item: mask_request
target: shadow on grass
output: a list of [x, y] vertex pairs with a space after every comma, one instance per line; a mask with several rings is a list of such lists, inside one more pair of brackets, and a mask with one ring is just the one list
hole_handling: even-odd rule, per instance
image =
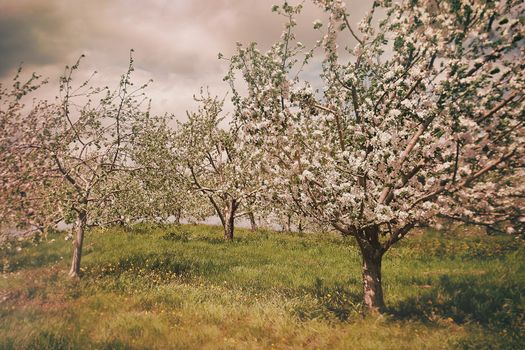
[[[483, 276], [443, 276], [434, 282], [431, 288], [420, 291], [418, 296], [404, 300], [386, 310], [393, 320], [413, 320], [421, 322], [431, 327], [438, 327], [451, 322], [464, 326], [475, 325], [477, 330], [456, 344], [459, 348], [470, 349], [525, 349], [525, 294], [518, 282], [493, 280]], [[301, 290], [303, 296], [300, 304], [295, 306], [292, 311], [300, 319], [311, 319], [315, 318], [334, 319], [345, 322], [361, 316], [363, 312], [360, 280], [354, 279], [343, 285], [326, 286], [319, 277], [312, 285]], [[359, 286], [359, 290], [354, 287]]]
[[138, 292], [151, 289], [164, 284], [170, 283], [175, 280], [184, 280], [190, 278], [194, 273], [195, 268], [192, 262], [177, 259], [173, 254], [165, 254], [161, 256], [157, 254], [132, 254], [114, 261], [101, 263], [93, 263], [86, 265], [83, 282], [96, 290], [116, 292]]
[[183, 227], [174, 227], [167, 231], [162, 237], [165, 240], [169, 241], [184, 242], [182, 243], [191, 242], [200, 242], [198, 241], [205, 242], [211, 244], [221, 244], [232, 243], [227, 241], [223, 237], [219, 235], [215, 236], [207, 236], [209, 235], [203, 236], [195, 235], [190, 232]]
[[63, 242], [59, 241], [60, 234], [52, 233], [47, 241], [34, 241], [29, 240], [23, 241], [12, 241], [0, 245], [0, 272], [15, 272], [23, 269], [27, 269], [43, 267], [62, 261], [66, 250], [64, 249], [70, 249], [70, 245]]
[[182, 260], [176, 254], [170, 253], [166, 253], [161, 255], [154, 253], [136, 253], [121, 258], [115, 261], [106, 262], [102, 264], [91, 264], [86, 267], [87, 271], [86, 276], [90, 276], [94, 278], [101, 277], [117, 277], [122, 274], [131, 273], [138, 275], [151, 274], [151, 273], [163, 276], [175, 276], [182, 277], [187, 276], [196, 271], [202, 270], [204, 268], [193, 261]]
[[422, 320], [427, 319], [433, 314], [452, 319], [457, 323], [477, 322], [482, 325], [502, 327], [517, 325], [525, 321], [524, 298], [524, 292], [517, 283], [497, 284], [492, 281], [488, 281], [481, 276], [460, 276], [450, 277], [445, 275], [440, 277], [429, 290], [415, 298], [411, 298], [400, 303], [389, 311], [394, 315], [400, 318], [417, 318]]
[[432, 287], [426, 290], [416, 297], [407, 299], [388, 309], [388, 313], [393, 315], [395, 319], [415, 319], [427, 323], [442, 319], [452, 320], [457, 324], [465, 325], [475, 323], [483, 328], [483, 339], [468, 339], [459, 346], [465, 348], [507, 348], [512, 349], [525, 348], [525, 293], [517, 281], [493, 280], [484, 276], [456, 276], [452, 277], [444, 275], [433, 283]]
[[84, 280], [86, 284], [97, 289], [108, 291], [126, 291], [130, 292], [147, 290], [162, 285], [168, 284], [174, 281], [183, 281], [190, 282], [194, 277], [219, 273], [228, 267], [209, 260], [202, 260], [198, 261], [189, 259], [174, 253], [136, 253], [125, 256], [113, 261], [105, 261], [101, 263], [92, 262], [85, 267]]
[[195, 234], [183, 227], [179, 227], [175, 226], [170, 228], [162, 237], [164, 240], [178, 242], [205, 242], [213, 245], [220, 244], [230, 245], [233, 244], [247, 244], [269, 239], [269, 231], [259, 230], [255, 231], [248, 235], [241, 236], [235, 235], [233, 241], [228, 241], [224, 239], [222, 231], [217, 231], [217, 233], [213, 235], [203, 235]]
[[291, 292], [289, 297], [299, 296], [300, 302], [292, 308], [292, 313], [300, 319], [305, 320], [318, 318], [329, 319], [334, 319], [340, 321], [347, 321], [360, 315], [362, 311], [362, 307], [360, 301], [362, 297], [359, 293], [349, 287], [355, 285], [356, 281], [350, 281], [344, 284], [338, 284], [331, 286], [327, 286], [322, 279], [316, 278], [314, 282], [311, 286], [300, 288], [299, 291]]
[[14, 255], [4, 261], [8, 262], [3, 264], [0, 258], [0, 271], [9, 272], [15, 272], [22, 269], [43, 267], [62, 261], [61, 255], [54, 253], [49, 253], [45, 254], [23, 255]]

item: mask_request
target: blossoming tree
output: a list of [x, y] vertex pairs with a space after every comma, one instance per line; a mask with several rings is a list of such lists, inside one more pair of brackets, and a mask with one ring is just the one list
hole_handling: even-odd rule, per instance
[[208, 216], [213, 215], [213, 208], [207, 202], [207, 198], [200, 193], [195, 191], [184, 175], [184, 170], [186, 166], [186, 162], [179, 158], [176, 132], [170, 124], [173, 120], [173, 116], [166, 116], [153, 119], [139, 126], [141, 130], [132, 142], [131, 157], [138, 170], [132, 173], [134, 180], [134, 189], [130, 192], [131, 198], [122, 203], [123, 208], [129, 208], [130, 204], [136, 208], [130, 212], [140, 213], [140, 217], [145, 220], [165, 222], [172, 220], [178, 225], [182, 219], [192, 222], [205, 220]]
[[261, 153], [252, 148], [248, 144], [244, 145], [239, 137], [239, 130], [234, 123], [227, 129], [221, 129], [223, 101], [209, 95], [202, 94], [201, 98], [196, 99], [201, 105], [196, 112], [188, 113], [188, 121], [180, 124], [175, 136], [173, 149], [177, 164], [181, 165], [178, 172], [192, 190], [197, 192], [209, 200], [221, 222], [224, 230], [224, 239], [233, 240], [235, 222], [236, 218], [253, 214], [258, 198], [258, 194], [266, 187], [258, 175], [257, 162], [254, 161]]
[[48, 127], [43, 121], [42, 115], [54, 111], [51, 105], [44, 101], [31, 101], [32, 94], [45, 83], [39, 76], [33, 75], [25, 81], [21, 80], [22, 69], [20, 68], [15, 77], [11, 88], [7, 88], [0, 85], [0, 173], [1, 177], [0, 188], [0, 222], [8, 237], [11, 230], [15, 229], [22, 230], [22, 235], [38, 232], [45, 233], [46, 229], [58, 220], [60, 216], [54, 211], [50, 209], [57, 193], [49, 190], [57, 183], [57, 179], [49, 170], [49, 162], [38, 149], [31, 147], [44, 128]]
[[[340, 0], [314, 0], [330, 16], [326, 29], [320, 21], [314, 22], [314, 28], [325, 34], [317, 45], [324, 55], [320, 77], [308, 82], [301, 79], [301, 70], [311, 62], [312, 52], [296, 41], [294, 34], [295, 18], [301, 6], [275, 6], [274, 10], [288, 19], [282, 39], [263, 54], [255, 44], [240, 46], [230, 61], [231, 69], [227, 78], [232, 84], [237, 111], [236, 118], [249, 142], [260, 146], [266, 154], [261, 167], [273, 175], [273, 191], [309, 217], [355, 239], [363, 257], [364, 306], [374, 311], [385, 308], [380, 274], [382, 258], [387, 250], [416, 227], [430, 223], [439, 216], [492, 226], [497, 223], [518, 226], [523, 217], [524, 199], [525, 132], [524, 89], [525, 45], [523, 24], [524, 4], [519, 1], [374, 1], [370, 10], [356, 28], [349, 20], [350, 7]], [[242, 95], [234, 82], [240, 74], [249, 88]]]
[[[112, 91], [107, 88], [91, 88], [88, 81], [77, 87], [73, 86], [72, 77], [79, 67], [79, 61], [71, 67], [67, 67], [65, 73], [60, 79], [60, 95], [53, 103], [40, 102], [28, 113], [19, 113], [18, 101], [8, 105], [7, 116], [2, 113], [4, 129], [2, 136], [8, 138], [10, 154], [4, 158], [3, 170], [7, 173], [7, 183], [2, 192], [11, 193], [10, 188], [23, 189], [28, 206], [39, 208], [37, 215], [40, 221], [52, 216], [55, 224], [61, 221], [72, 223], [74, 232], [73, 253], [69, 275], [74, 278], [79, 276], [83, 242], [86, 228], [95, 225], [108, 225], [122, 221], [122, 211], [115, 209], [115, 203], [119, 203], [119, 198], [131, 188], [129, 184], [132, 179], [129, 174], [134, 168], [129, 156], [130, 143], [136, 136], [137, 125], [142, 125], [149, 117], [148, 109], [142, 107], [145, 101], [143, 91], [146, 85], [134, 87], [131, 78], [134, 60], [130, 59], [129, 70], [122, 76], [118, 89]], [[2, 209], [2, 215], [11, 212], [18, 214], [10, 216], [15, 223], [26, 220], [28, 213], [15, 204]], [[22, 86], [21, 93], [29, 89]], [[9, 203], [20, 203], [19, 199]]]

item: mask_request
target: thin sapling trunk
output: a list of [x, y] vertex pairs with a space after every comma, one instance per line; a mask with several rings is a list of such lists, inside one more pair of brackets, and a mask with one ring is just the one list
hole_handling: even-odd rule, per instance
[[248, 217], [249, 215], [250, 224], [252, 232], [257, 230], [257, 225], [255, 217], [253, 213], [254, 212], [249, 212]]

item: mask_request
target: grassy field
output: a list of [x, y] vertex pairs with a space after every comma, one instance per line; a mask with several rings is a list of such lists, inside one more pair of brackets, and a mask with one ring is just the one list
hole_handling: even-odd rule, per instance
[[0, 252], [0, 334], [0, 349], [302, 349], [447, 349], [452, 348], [493, 349], [525, 349], [525, 244], [510, 237], [462, 237], [432, 233], [410, 237], [386, 254], [383, 265], [384, 285], [388, 314], [377, 317], [361, 317], [361, 299], [360, 258], [353, 242], [329, 235], [307, 235], [238, 231], [234, 243], [223, 243], [220, 228], [208, 226], [165, 227], [101, 230], [91, 231], [87, 236], [83, 261], [83, 279], [71, 282], [66, 276], [70, 255], [70, 244], [58, 233], [50, 236], [47, 242], [16, 244]]

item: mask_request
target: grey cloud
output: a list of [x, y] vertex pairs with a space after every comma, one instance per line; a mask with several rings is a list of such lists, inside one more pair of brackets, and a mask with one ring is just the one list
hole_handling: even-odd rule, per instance
[[[216, 58], [219, 52], [229, 55], [233, 52], [236, 41], [247, 43], [256, 40], [264, 50], [279, 38], [283, 28], [284, 19], [270, 12], [272, 4], [281, 0], [152, 0], [148, 1], [136, 0], [119, 1], [97, 0], [0, 0], [0, 80], [6, 79], [11, 71], [23, 60], [38, 72], [61, 71], [62, 67], [73, 62], [81, 54], [87, 54], [83, 68], [101, 71], [107, 81], [116, 79], [126, 68], [129, 49], [135, 49], [135, 65], [142, 75], [153, 78], [152, 97], [154, 101], [158, 96], [161, 107], [176, 110], [185, 109], [184, 99], [190, 98], [186, 105], [191, 104], [191, 94], [204, 84], [219, 87], [227, 66]], [[307, 2], [297, 29], [297, 39], [307, 44], [319, 39], [319, 33], [312, 30], [312, 21], [317, 18], [326, 19], [321, 10]], [[368, 1], [356, 1], [352, 11], [357, 21]]]
[[23, 61], [29, 64], [48, 64], [56, 62], [62, 54], [61, 48], [46, 42], [46, 38], [55, 38], [59, 36], [61, 25], [61, 19], [55, 11], [51, 8], [37, 4], [33, 7], [17, 6], [11, 6], [4, 1], [0, 3], [0, 75], [17, 66]]

